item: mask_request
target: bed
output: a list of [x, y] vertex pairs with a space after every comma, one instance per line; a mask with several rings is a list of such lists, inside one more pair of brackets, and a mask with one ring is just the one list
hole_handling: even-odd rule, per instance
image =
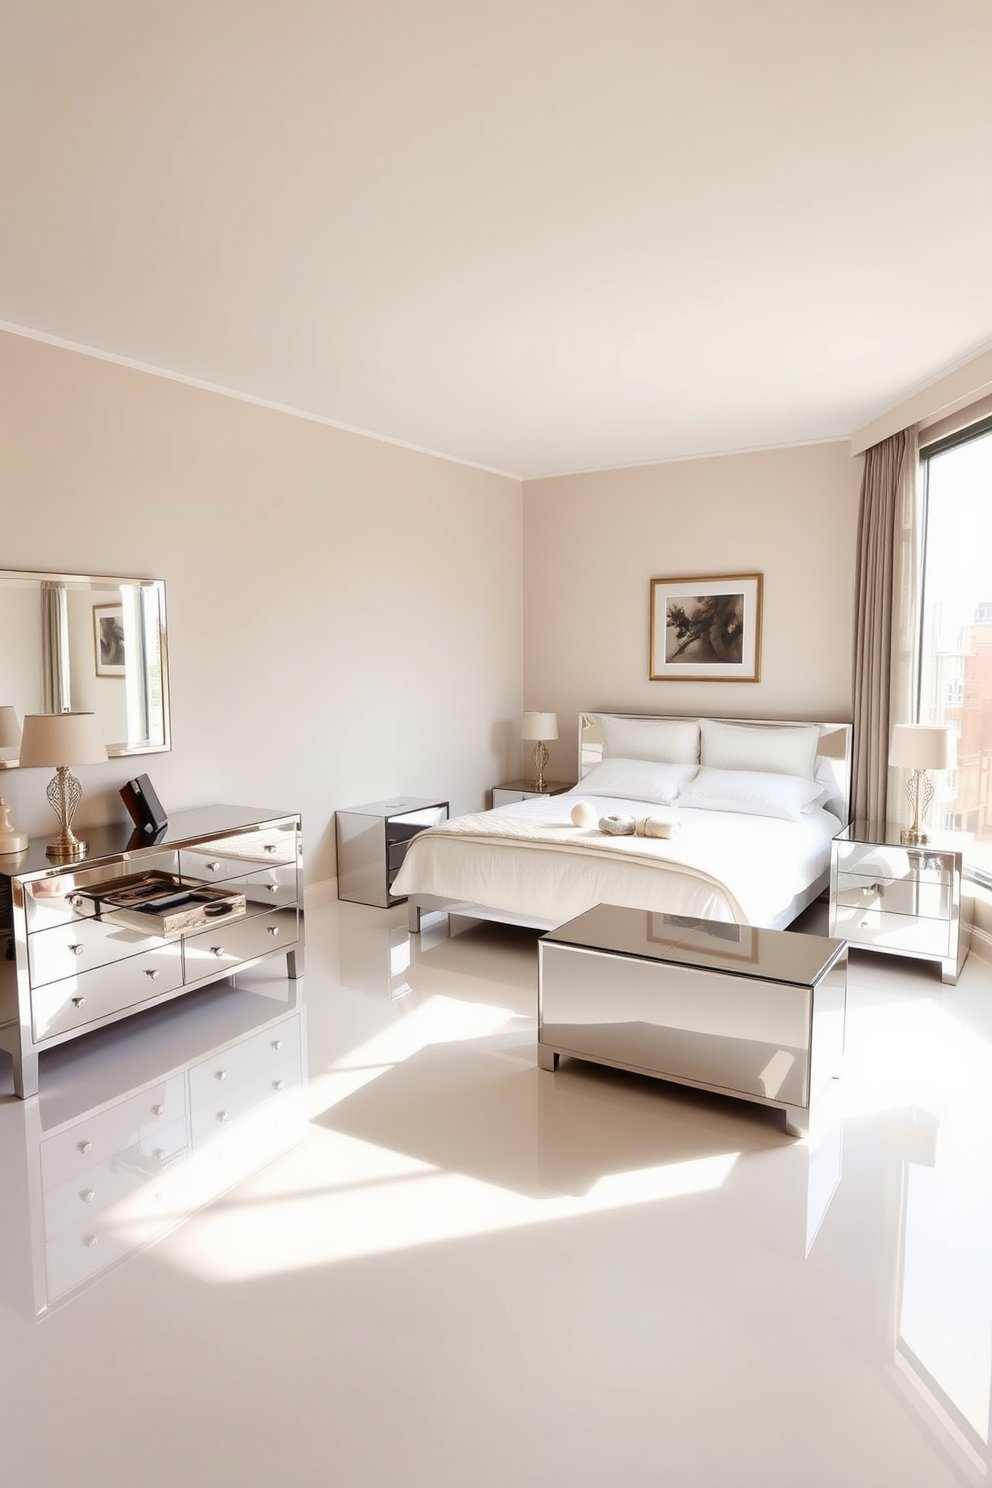
[[[547, 930], [603, 902], [675, 915], [780, 929], [790, 924], [828, 885], [831, 840], [849, 820], [851, 724], [697, 718], [586, 712], [579, 715], [578, 783], [568, 792], [462, 816], [419, 834], [410, 844], [393, 892], [407, 897], [411, 932], [419, 932], [423, 914], [437, 910]], [[600, 820], [629, 817], [641, 830], [616, 836], [599, 828]], [[576, 825], [572, 811], [584, 802], [593, 825]]]

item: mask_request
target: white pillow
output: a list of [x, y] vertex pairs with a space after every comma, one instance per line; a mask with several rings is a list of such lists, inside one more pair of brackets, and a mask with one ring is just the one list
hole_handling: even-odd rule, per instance
[[700, 763], [708, 767], [736, 771], [762, 771], [813, 778], [820, 732], [817, 725], [782, 726], [738, 724], [701, 719]]
[[692, 781], [682, 792], [679, 799], [679, 807], [740, 813], [798, 821], [806, 810], [822, 796], [822, 787], [819, 783], [789, 774], [777, 774], [765, 771], [733, 771], [701, 767]]
[[679, 796], [680, 791], [696, 772], [696, 765], [681, 765], [635, 759], [615, 758], [603, 761], [588, 771], [573, 789], [573, 794], [608, 796], [660, 804], [672, 804]]
[[604, 737], [603, 758], [619, 758], [657, 761], [674, 764], [697, 764], [699, 760], [699, 722], [695, 719], [671, 719], [631, 718], [602, 714], [600, 718]]

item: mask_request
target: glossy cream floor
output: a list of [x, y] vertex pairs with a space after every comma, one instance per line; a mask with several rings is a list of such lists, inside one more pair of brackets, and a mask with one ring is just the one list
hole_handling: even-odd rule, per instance
[[[410, 946], [403, 914], [330, 903], [310, 911], [304, 1004], [275, 964], [47, 1056], [37, 1101], [13, 1100], [7, 1063], [0, 1066], [0, 1369], [0, 1478], [12, 1488], [195, 1488], [564, 1485], [696, 1488], [931, 1488], [987, 1482], [992, 1345], [992, 969], [972, 956], [956, 989], [923, 964], [852, 955], [846, 1070], [820, 1108], [808, 1143], [787, 1139], [769, 1112], [581, 1065], [541, 1074], [534, 1059], [536, 947], [532, 934], [443, 921]], [[181, 1102], [171, 1133], [145, 1140], [127, 1126], [127, 1111]], [[90, 1191], [65, 1166], [87, 1140], [103, 1159]], [[279, 1043], [277, 1071], [251, 1063]], [[203, 1084], [231, 1069], [220, 1098]], [[184, 1098], [192, 1111], [193, 1146], [186, 1150]], [[80, 1222], [69, 1201], [93, 1204]]]

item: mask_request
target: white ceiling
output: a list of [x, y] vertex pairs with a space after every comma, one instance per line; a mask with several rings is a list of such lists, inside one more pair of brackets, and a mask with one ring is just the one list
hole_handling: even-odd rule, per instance
[[493, 469], [531, 476], [842, 436], [992, 340], [992, 7], [984, 0], [366, 0], [4, 0], [0, 12], [0, 321]]

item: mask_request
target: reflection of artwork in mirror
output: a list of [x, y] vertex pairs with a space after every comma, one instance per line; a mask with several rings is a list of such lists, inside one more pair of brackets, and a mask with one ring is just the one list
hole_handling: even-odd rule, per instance
[[[96, 713], [110, 757], [159, 752], [170, 748], [169, 700], [164, 582], [140, 577], [91, 576], [0, 570], [0, 703], [14, 708], [18, 720], [31, 713], [58, 713], [67, 710]], [[0, 750], [0, 771], [19, 767], [14, 749]]]
[[93, 612], [96, 676], [101, 677], [124, 677], [126, 671], [125, 636], [123, 618], [123, 609], [121, 605], [93, 605]]

